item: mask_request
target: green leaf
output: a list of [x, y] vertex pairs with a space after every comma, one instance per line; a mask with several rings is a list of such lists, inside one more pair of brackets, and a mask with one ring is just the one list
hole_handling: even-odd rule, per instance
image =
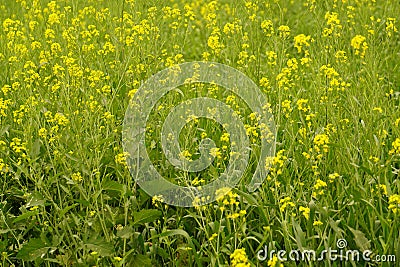
[[11, 229], [0, 229], [0, 235], [6, 234], [7, 233], [13, 230]]
[[3, 240], [5, 241], [0, 241], [0, 251], [6, 251], [7, 250], [8, 242], [7, 241], [9, 240]]
[[126, 226], [121, 230], [117, 231], [117, 235], [118, 237], [126, 239], [131, 237], [134, 233], [134, 231], [132, 227], [130, 226]]
[[[160, 234], [152, 236], [151, 239], [159, 238], [160, 237], [166, 237], [171, 236], [180, 235], [186, 238], [187, 242], [193, 251], [196, 251], [196, 249], [193, 243], [192, 239], [189, 234], [185, 231], [181, 229], [176, 229], [172, 230], [168, 230]], [[197, 266], [202, 266], [202, 264], [197, 254], [194, 255], [194, 259], [195, 261]]]
[[35, 211], [29, 211], [20, 215], [12, 221], [14, 222], [12, 223], [18, 223], [16, 222], [22, 221], [33, 216], [37, 215], [40, 212], [37, 210], [33, 210]]
[[0, 136], [2, 136], [6, 135], [6, 132], [8, 136], [8, 131], [10, 127], [10, 125], [4, 125], [6, 126], [2, 126], [0, 129]]
[[32, 159], [36, 159], [40, 154], [40, 147], [41, 149], [40, 139], [36, 139], [32, 144], [30, 149], [29, 150], [30, 156]]
[[360, 170], [364, 171], [366, 173], [372, 177], [374, 176], [373, 171], [372, 171], [368, 168], [364, 166], [359, 166]]
[[296, 243], [298, 247], [301, 251], [303, 250], [305, 245], [306, 245], [306, 241], [305, 234], [302, 229], [299, 223], [293, 218], [292, 217], [292, 221], [294, 233], [296, 241]]
[[253, 195], [249, 194], [237, 189], [233, 189], [232, 191], [243, 197], [249, 204], [254, 206], [259, 205], [256, 199]]
[[143, 255], [138, 254], [133, 256], [129, 266], [136, 267], [151, 267], [152, 265], [151, 260], [148, 256], [144, 255]]
[[340, 221], [334, 221], [331, 217], [329, 220], [329, 224], [334, 231], [335, 233], [339, 235], [339, 237], [343, 236], [344, 232], [339, 226]]
[[354, 236], [354, 240], [358, 248], [362, 251], [369, 250], [371, 247], [370, 242], [371, 241], [367, 239], [364, 233], [358, 230], [354, 229], [350, 227], [349, 228], [351, 232], [352, 232]]
[[85, 246], [89, 249], [98, 253], [99, 255], [104, 257], [113, 255], [114, 249], [114, 248], [112, 244], [108, 242], [106, 242], [103, 238], [99, 237], [92, 237], [92, 238], [88, 240], [85, 244]]
[[22, 260], [27, 261], [31, 261], [35, 260], [39, 258], [43, 258], [50, 248], [50, 246], [49, 245], [38, 238], [34, 239], [32, 239], [27, 242], [19, 251], [16, 256], [16, 258]]
[[80, 204], [75, 203], [75, 204], [68, 206], [60, 211], [59, 214], [59, 218], [61, 218], [70, 210], [74, 208]]
[[264, 207], [265, 205], [266, 204], [260, 205], [255, 197], [250, 194], [244, 192], [240, 190], [234, 189], [234, 192], [245, 199], [250, 205], [254, 206], [258, 209], [261, 219], [265, 222], [263, 223], [269, 224], [269, 220], [268, 220], [266, 212]]
[[76, 202], [84, 206], [85, 207], [89, 207], [91, 205], [89, 201], [82, 199], [75, 199], [75, 203]]
[[28, 200], [26, 205], [24, 206], [27, 208], [35, 206], [44, 206], [45, 202], [45, 200], [43, 196], [38, 192], [33, 192], [35, 193], [32, 193]]
[[121, 193], [121, 194], [125, 192], [126, 190], [126, 186], [119, 183], [115, 181], [108, 179], [106, 179], [102, 184], [102, 189], [108, 191], [116, 191]]
[[154, 222], [156, 220], [161, 217], [162, 213], [162, 212], [156, 209], [148, 209], [146, 210], [142, 210], [139, 212], [133, 212], [134, 222], [133, 224], [136, 225], [142, 225], [146, 223]]
[[139, 195], [138, 199], [140, 207], [141, 205], [142, 207], [144, 203], [150, 199], [150, 197], [146, 192], [139, 188], [137, 191], [138, 191]]
[[152, 239], [160, 237], [165, 237], [177, 235], [180, 235], [186, 238], [190, 246], [191, 246], [193, 250], [194, 248], [191, 237], [189, 235], [187, 232], [181, 229], [176, 229], [172, 230], [168, 230], [160, 234], [156, 235], [151, 238]]

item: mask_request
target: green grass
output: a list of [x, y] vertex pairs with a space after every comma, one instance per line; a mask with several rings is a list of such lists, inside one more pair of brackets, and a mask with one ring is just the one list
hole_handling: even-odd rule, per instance
[[[0, 4], [0, 194], [0, 266], [238, 266], [240, 255], [244, 266], [274, 266], [275, 262], [259, 261], [256, 254], [266, 246], [270, 250], [314, 250], [318, 253], [328, 248], [335, 249], [337, 240], [347, 239], [347, 249], [363, 251], [369, 249], [376, 255], [395, 255], [397, 262], [373, 263], [369, 266], [397, 266], [400, 260], [400, 184], [399, 180], [400, 158], [400, 69], [399, 2], [361, 0], [337, 1], [228, 1], [184, 0], [150, 1], [6, 0]], [[268, 176], [262, 186], [254, 193], [247, 192], [246, 185], [258, 161], [261, 134], [250, 114], [252, 109], [237, 97], [233, 103], [228, 90], [210, 85], [187, 86], [169, 93], [158, 101], [148, 122], [146, 134], [147, 150], [156, 169], [166, 178], [178, 184], [203, 185], [216, 178], [224, 171], [229, 160], [230, 145], [220, 139], [226, 131], [221, 125], [208, 119], [187, 123], [179, 137], [181, 147], [195, 159], [200, 156], [198, 147], [202, 138], [212, 138], [222, 152], [208, 169], [199, 173], [188, 173], [174, 168], [162, 153], [160, 137], [162, 123], [172, 108], [183, 101], [202, 96], [215, 98], [230, 105], [238, 113], [249, 131], [251, 159], [242, 181], [235, 189], [219, 201], [201, 207], [181, 208], [166, 205], [148, 195], [138, 186], [130, 175], [122, 145], [121, 134], [125, 112], [130, 99], [143, 83], [154, 74], [172, 65], [192, 61], [212, 61], [228, 65], [241, 71], [259, 85], [271, 107], [277, 129], [277, 152]], [[298, 263], [285, 260], [283, 266], [368, 266], [366, 262], [316, 261]], [[287, 25], [291, 33], [283, 34], [281, 25]], [[360, 45], [355, 44], [357, 34]]]

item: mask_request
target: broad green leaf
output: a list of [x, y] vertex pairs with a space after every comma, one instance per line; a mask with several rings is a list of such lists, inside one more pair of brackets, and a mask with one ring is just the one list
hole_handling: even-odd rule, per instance
[[112, 244], [108, 242], [106, 242], [103, 238], [99, 237], [92, 237], [92, 238], [88, 240], [85, 244], [85, 246], [89, 249], [98, 253], [99, 255], [104, 257], [113, 255], [114, 249], [114, 248]]
[[40, 154], [40, 147], [41, 149], [40, 139], [36, 139], [31, 145], [31, 148], [29, 149], [30, 157], [33, 159], [37, 158]]
[[32, 261], [45, 256], [48, 251], [51, 247], [40, 239], [36, 238], [37, 239], [32, 239], [27, 242], [29, 243], [24, 244], [22, 248], [19, 251], [16, 256], [17, 259], [20, 259], [26, 261]]
[[180, 235], [186, 238], [189, 244], [193, 247], [192, 239], [191, 238], [187, 232], [181, 229], [175, 229], [173, 230], [168, 230], [164, 232], [153, 237], [152, 238], [152, 239], [160, 237], [166, 237], [171, 236]]
[[126, 188], [125, 185], [123, 185], [115, 181], [108, 179], [102, 183], [102, 189], [108, 191], [118, 191], [116, 192], [124, 193]]
[[134, 221], [134, 225], [142, 225], [146, 223], [154, 222], [156, 220], [161, 217], [162, 213], [162, 212], [156, 209], [149, 209], [145, 210], [142, 210], [138, 212], [133, 212]]
[[13, 223], [18, 223], [16, 222], [22, 221], [33, 216], [37, 215], [40, 212], [37, 210], [33, 210], [35, 211], [29, 211], [24, 213], [13, 220]]
[[76, 202], [84, 206], [85, 207], [89, 207], [91, 205], [90, 202], [84, 199], [75, 199], [75, 203]]
[[354, 236], [354, 240], [358, 248], [362, 251], [369, 250], [371, 247], [370, 242], [371, 241], [367, 239], [364, 233], [358, 230], [354, 229], [350, 227], [349, 228], [351, 232], [352, 232]]
[[44, 206], [45, 202], [45, 200], [43, 196], [38, 192], [33, 192], [35, 193], [32, 193], [28, 200], [26, 205], [24, 206], [27, 208], [35, 206]]
[[131, 237], [134, 233], [134, 231], [132, 227], [130, 226], [126, 226], [121, 230], [117, 231], [117, 235], [118, 237], [126, 239]]
[[340, 238], [344, 233], [343, 228], [342, 230], [339, 226], [340, 221], [334, 221], [331, 217], [329, 220], [329, 224], [334, 231], [335, 233], [339, 235]]
[[296, 241], [298, 247], [301, 251], [305, 248], [304, 247], [306, 244], [305, 234], [300, 225], [294, 218], [292, 220], [294, 233]]
[[151, 267], [152, 265], [151, 260], [148, 256], [144, 255], [143, 255], [138, 254], [133, 256], [129, 266], [136, 267]]

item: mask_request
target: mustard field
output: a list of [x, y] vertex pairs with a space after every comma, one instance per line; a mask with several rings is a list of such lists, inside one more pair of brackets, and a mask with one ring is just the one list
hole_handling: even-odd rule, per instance
[[[0, 5], [0, 266], [230, 266], [241, 267], [264, 266], [400, 266], [400, 1], [354, 0], [215, 0], [111, 0], [1, 0]], [[223, 65], [254, 87], [241, 86], [230, 76], [216, 74], [220, 82], [205, 82], [194, 74], [164, 95], [148, 81], [164, 70], [181, 70], [191, 62], [205, 73]], [[164, 184], [199, 192], [199, 197], [163, 194]], [[149, 169], [167, 181], [154, 180], [150, 190], [146, 185], [150, 176]], [[139, 117], [145, 121], [142, 129], [128, 123]], [[250, 103], [264, 99], [263, 114]], [[225, 177], [220, 187], [210, 187], [219, 177]], [[164, 141], [175, 145], [173, 150], [164, 149]], [[132, 109], [135, 103], [143, 103], [143, 109]], [[142, 139], [129, 139], [134, 133], [141, 134]], [[169, 77], [154, 84], [168, 84]], [[268, 125], [260, 122], [269, 114]], [[235, 150], [242, 140], [245, 147]], [[142, 142], [139, 150], [133, 140]], [[210, 195], [200, 195], [206, 188]], [[223, 83], [237, 88], [224, 88]], [[206, 98], [208, 103], [196, 105]], [[243, 159], [236, 165], [235, 158]]]

